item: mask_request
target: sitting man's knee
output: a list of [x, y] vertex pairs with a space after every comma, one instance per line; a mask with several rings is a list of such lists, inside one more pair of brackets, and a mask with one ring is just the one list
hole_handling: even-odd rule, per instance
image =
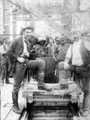
[[45, 61], [41, 59], [38, 59], [39, 65], [39, 66], [41, 69], [45, 69]]

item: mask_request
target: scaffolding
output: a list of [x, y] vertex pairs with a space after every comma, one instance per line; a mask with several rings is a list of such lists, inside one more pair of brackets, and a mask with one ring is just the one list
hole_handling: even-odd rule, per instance
[[[66, 37], [72, 39], [71, 34], [72, 31], [78, 31], [82, 32], [83, 31], [90, 30], [89, 24], [90, 18], [90, 9], [86, 10], [70, 11], [66, 11], [67, 9], [67, 7], [63, 6], [63, 10], [59, 12], [61, 13], [55, 14], [59, 17], [56, 18], [61, 22], [61, 25], [58, 24], [54, 21], [58, 21], [54, 19], [53, 20], [51, 13], [50, 14], [51, 10], [50, 11], [51, 7], [53, 10], [53, 6], [52, 6], [48, 8], [49, 12], [48, 14], [45, 14], [45, 11], [42, 11], [42, 7], [44, 9], [46, 9], [45, 6], [40, 7], [40, 5], [40, 3], [36, 5], [39, 6], [39, 7], [34, 8], [34, 6], [31, 6], [27, 4], [20, 1], [14, 0], [4, 0], [0, 3], [2, 3], [2, 8], [1, 6], [0, 11], [2, 14], [1, 16], [2, 20], [1, 25], [0, 34], [4, 34], [8, 36], [12, 36], [11, 39], [15, 38], [14, 37], [19, 35], [19, 32], [20, 30], [17, 31], [17, 24], [21, 23], [21, 21], [23, 25], [26, 24], [35, 26], [34, 22], [40, 20], [44, 21], [47, 25], [49, 25], [51, 29], [48, 31], [54, 30], [60, 34], [61, 34]], [[9, 4], [7, 7], [6, 4]], [[56, 16], [54, 15], [53, 15], [54, 17]], [[51, 5], [50, 3], [49, 5]]]

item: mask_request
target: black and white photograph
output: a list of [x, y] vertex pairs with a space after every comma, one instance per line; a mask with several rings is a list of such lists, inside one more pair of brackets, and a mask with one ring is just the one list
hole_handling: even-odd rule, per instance
[[0, 0], [0, 120], [90, 120], [90, 0]]

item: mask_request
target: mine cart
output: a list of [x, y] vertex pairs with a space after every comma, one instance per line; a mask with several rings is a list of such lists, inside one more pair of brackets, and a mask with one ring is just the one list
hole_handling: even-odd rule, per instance
[[69, 108], [69, 104], [71, 100], [71, 95], [69, 95], [67, 91], [68, 91], [67, 89], [63, 89], [55, 90], [55, 87], [56, 89], [58, 85], [57, 83], [55, 84], [51, 83], [53, 84], [47, 84], [50, 88], [51, 86], [53, 90], [51, 91], [39, 90], [37, 87], [37, 82], [31, 80], [30, 82], [26, 83], [23, 89], [23, 96], [25, 99], [26, 104], [25, 102], [26, 113], [25, 116], [23, 114], [22, 116], [26, 117], [23, 119], [32, 120], [51, 120], [49, 119], [56, 120], [72, 120], [72, 115]]

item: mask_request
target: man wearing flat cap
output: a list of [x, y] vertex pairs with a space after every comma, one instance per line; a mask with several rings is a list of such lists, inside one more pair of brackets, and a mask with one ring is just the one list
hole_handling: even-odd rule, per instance
[[29, 60], [25, 58], [30, 58], [30, 53], [32, 49], [34, 40], [33, 38], [32, 40], [33, 36], [33, 30], [35, 30], [31, 27], [25, 27], [21, 32], [21, 37], [18, 38], [13, 41], [8, 51], [7, 50], [7, 55], [8, 55], [12, 63], [15, 64], [14, 77], [14, 82], [12, 94], [13, 106], [13, 111], [19, 114], [20, 112], [21, 114], [21, 112], [18, 106], [18, 94], [21, 84], [24, 79], [26, 70], [27, 68], [30, 69], [37, 68], [38, 70], [37, 76], [38, 84], [38, 88], [40, 89], [47, 90], [47, 91], [51, 90], [51, 89], [47, 87], [44, 83], [44, 77], [45, 63], [44, 61], [40, 59], [30, 60]]

